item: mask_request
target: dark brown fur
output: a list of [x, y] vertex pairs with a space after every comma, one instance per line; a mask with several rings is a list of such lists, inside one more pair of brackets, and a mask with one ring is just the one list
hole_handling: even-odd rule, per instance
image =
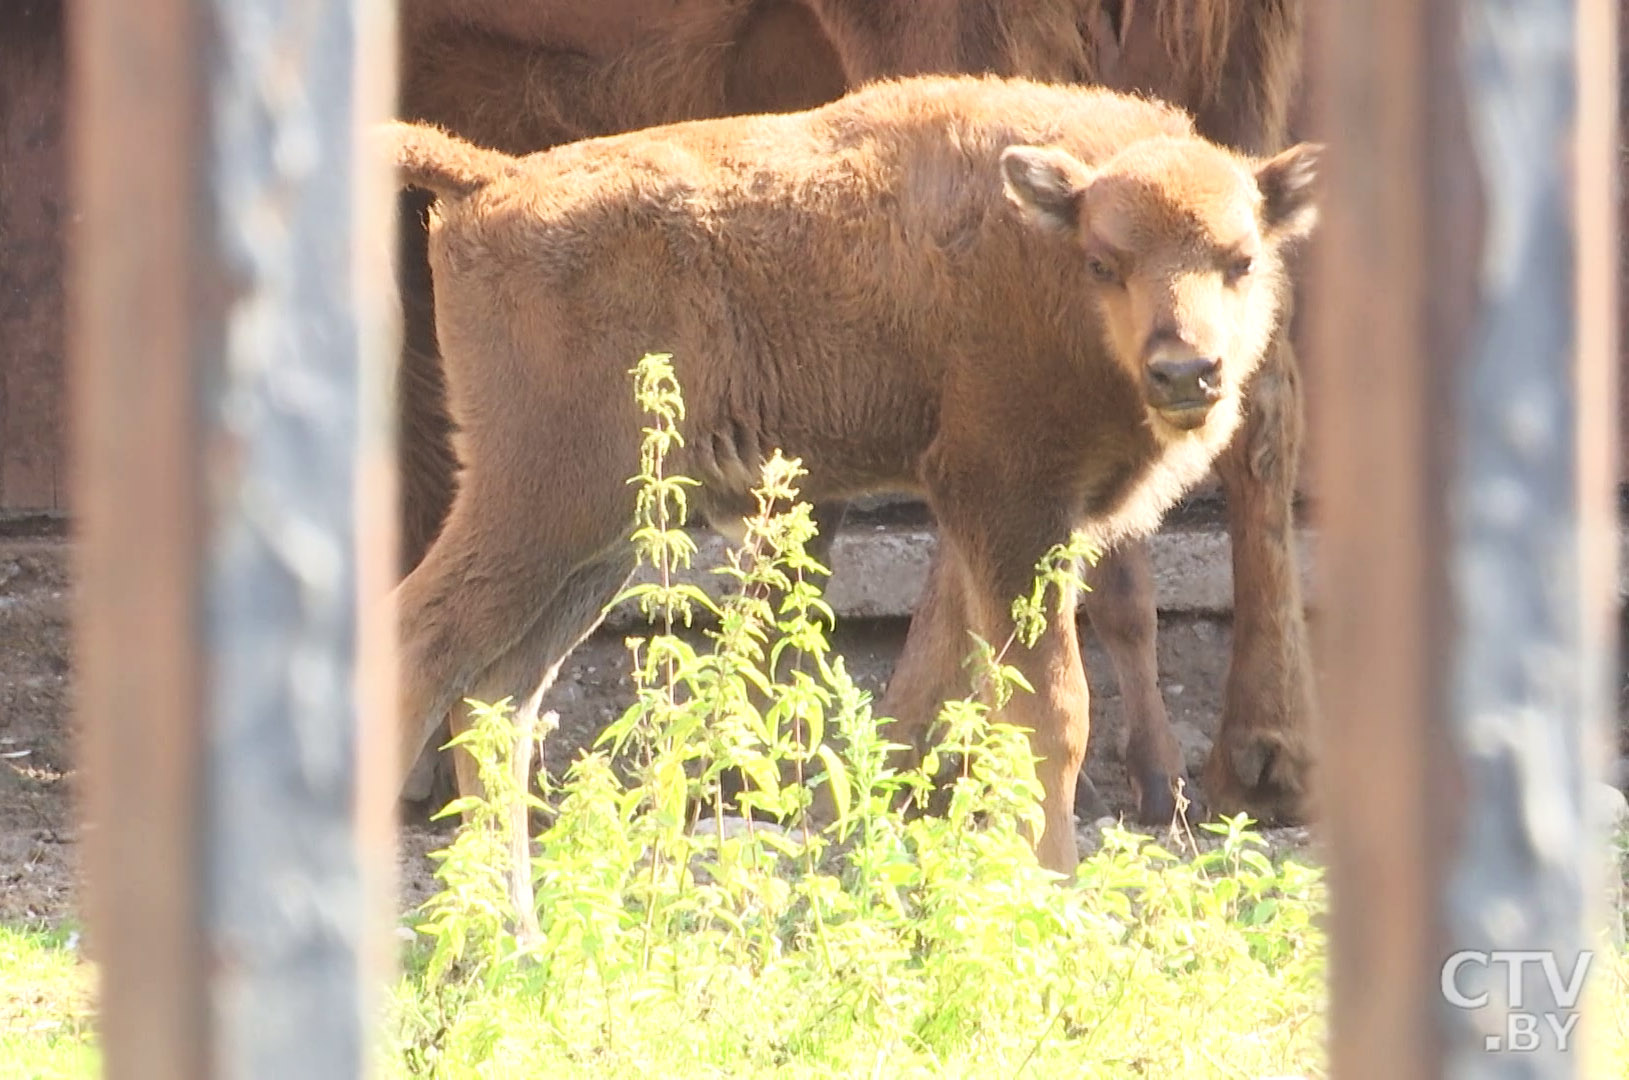
[[[711, 0], [674, 5], [658, 19], [632, 20], [633, 29], [614, 40], [579, 43], [567, 36], [517, 38], [494, 30], [491, 23], [429, 18], [434, 8], [459, 6], [444, 0], [409, 20], [403, 46], [402, 112], [405, 116], [432, 121], [476, 143], [519, 155], [569, 141], [690, 119], [807, 108], [835, 98], [846, 89], [841, 66], [811, 12], [792, 0]], [[571, 5], [533, 3], [511, 7], [567, 10]]]
[[[1009, 603], [1027, 590], [1036, 560], [1077, 526], [1102, 544], [1145, 534], [1227, 445], [1242, 415], [1243, 393], [1274, 333], [1284, 292], [1283, 247], [1310, 229], [1310, 150], [1251, 160], [1197, 138], [1183, 113], [1104, 90], [962, 76], [881, 83], [811, 112], [698, 121], [572, 144], [517, 160], [473, 147], [428, 126], [395, 125], [388, 134], [405, 182], [436, 191], [429, 247], [461, 484], [443, 531], [400, 588], [405, 771], [447, 709], [468, 694], [532, 701], [633, 570], [628, 541], [641, 425], [627, 369], [645, 351], [670, 351], [687, 400], [686, 443], [669, 465], [702, 481], [697, 502], [726, 529], [774, 447], [805, 461], [804, 495], [818, 502], [888, 491], [925, 496], [940, 523], [944, 602], [925, 615], [953, 652], [897, 671], [882, 709], [917, 743], [946, 693], [942, 665], [965, 652], [968, 630], [999, 643], [1011, 633]], [[1042, 861], [1067, 872], [1076, 861], [1071, 806], [1087, 735], [1086, 685], [1069, 602], [1041, 643], [1011, 655], [1037, 691], [1006, 706], [1011, 720], [1030, 730], [1046, 799]], [[1208, 397], [1170, 400], [1148, 379], [1171, 362], [1218, 361]]]
[[[408, 0], [404, 6], [403, 111], [492, 146], [518, 153], [577, 138], [687, 117], [797, 108], [836, 96], [845, 82], [919, 71], [983, 71], [1092, 83], [1156, 94], [1191, 110], [1205, 136], [1256, 154], [1281, 148], [1299, 72], [1301, 0], [808, 0], [807, 8], [790, 0], [601, 0]], [[1241, 436], [1217, 464], [1229, 502], [1235, 577], [1234, 652], [1218, 741], [1202, 786], [1211, 807], [1282, 821], [1306, 816], [1310, 763], [1306, 733], [1313, 707], [1308, 646], [1293, 556], [1291, 507], [1300, 442], [1300, 390], [1293, 357], [1281, 333], [1259, 374]], [[1127, 709], [1127, 766], [1144, 820], [1169, 817], [1173, 784], [1185, 775], [1155, 679], [1153, 594], [1146, 544], [1123, 544], [1095, 571], [1086, 609], [1116, 668]], [[404, 567], [412, 567], [440, 525], [452, 494], [451, 459], [423, 265], [422, 199], [404, 217], [404, 278], [409, 330], [402, 375]], [[908, 643], [905, 667], [924, 650]]]

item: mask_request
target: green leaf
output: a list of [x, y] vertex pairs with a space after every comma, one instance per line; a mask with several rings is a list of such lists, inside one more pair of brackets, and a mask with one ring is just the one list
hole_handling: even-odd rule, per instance
[[845, 822], [849, 820], [851, 805], [851, 788], [846, 767], [841, 757], [828, 746], [820, 744], [816, 751], [827, 770], [827, 783], [833, 799], [838, 821]]

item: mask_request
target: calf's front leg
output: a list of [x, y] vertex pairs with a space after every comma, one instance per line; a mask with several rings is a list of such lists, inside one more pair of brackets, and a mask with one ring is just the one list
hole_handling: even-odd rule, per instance
[[[957, 667], [973, 646], [965, 631], [972, 630], [998, 650], [1013, 637], [1012, 603], [1031, 591], [1036, 565], [1052, 545], [1067, 538], [1072, 519], [1066, 508], [1035, 496], [1047, 488], [1026, 475], [991, 477], [981, 475], [990, 457], [976, 455], [968, 468], [942, 458], [930, 464], [930, 502], [939, 523], [941, 552], [928, 597], [928, 626], [911, 628], [931, 654], [916, 657], [914, 670], [941, 675]], [[1077, 632], [1075, 590], [1070, 586], [1063, 597], [1048, 596], [1046, 629], [1032, 647], [1012, 639], [1003, 661], [1019, 669], [1034, 691], [1015, 690], [1002, 711], [1003, 719], [1027, 731], [1043, 796], [1044, 828], [1035, 843], [1038, 860], [1049, 869], [1071, 875], [1078, 862], [1072, 805], [1089, 735], [1089, 696]], [[916, 701], [918, 709], [934, 695], [891, 685], [890, 698]]]
[[[1035, 557], [996, 555], [969, 558], [963, 568], [967, 605], [973, 629], [997, 648], [1011, 639], [1004, 661], [1020, 670], [1035, 692], [1016, 689], [1002, 710], [1002, 719], [1028, 731], [1038, 781], [1043, 789], [1044, 828], [1035, 845], [1041, 865], [1064, 874], [1073, 874], [1078, 861], [1074, 824], [1075, 793], [1089, 737], [1089, 692], [1080, 653], [1074, 587], [1065, 587], [1063, 597], [1048, 596], [1046, 629], [1032, 647], [1013, 638], [1012, 601], [1027, 591], [1036, 561], [1044, 554], [1044, 546], [1024, 552]], [[974, 545], [974, 552], [989, 551], [982, 545]]]

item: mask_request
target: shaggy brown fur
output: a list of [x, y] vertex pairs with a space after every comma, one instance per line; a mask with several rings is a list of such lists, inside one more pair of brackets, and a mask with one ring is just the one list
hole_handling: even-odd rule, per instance
[[[1254, 154], [1284, 146], [1286, 119], [1299, 67], [1301, 0], [807, 0], [598, 0], [407, 0], [404, 6], [403, 114], [439, 123], [483, 144], [517, 152], [666, 120], [797, 108], [835, 97], [846, 81], [918, 71], [986, 71], [1106, 85], [1154, 94], [1192, 110], [1202, 135]], [[1291, 506], [1300, 441], [1300, 388], [1286, 334], [1280, 332], [1259, 375], [1240, 436], [1217, 464], [1228, 498], [1234, 557], [1234, 647], [1219, 738], [1202, 779], [1210, 807], [1279, 821], [1307, 816], [1310, 764], [1306, 733], [1313, 708], [1308, 645], [1293, 555]], [[1146, 544], [1130, 541], [1092, 571], [1086, 608], [1117, 672], [1127, 711], [1127, 768], [1143, 821], [1168, 819], [1184, 769], [1157, 685], [1152, 577]], [[451, 458], [428, 297], [421, 199], [404, 215], [403, 280], [409, 332], [402, 373], [404, 568], [413, 566], [441, 523], [452, 495]], [[911, 641], [906, 659], [925, 651]]]
[[[564, 22], [560, 34], [520, 38], [495, 31], [491, 22], [431, 18], [435, 7], [473, 7], [440, 0], [409, 18], [403, 45], [402, 114], [432, 121], [476, 143], [519, 154], [580, 139], [690, 119], [806, 108], [834, 99], [847, 89], [840, 65], [809, 10], [790, 0], [711, 0], [674, 5], [658, 19], [632, 19], [613, 46], [602, 40], [579, 44], [567, 35], [576, 27]], [[570, 4], [511, 4], [511, 16], [532, 7], [569, 15]]]
[[[1272, 339], [1285, 289], [1283, 248], [1311, 229], [1311, 147], [1253, 160], [1198, 138], [1185, 115], [1158, 104], [1101, 90], [965, 76], [883, 82], [809, 113], [692, 122], [569, 145], [521, 159], [475, 148], [429, 126], [395, 125], [388, 133], [405, 182], [436, 191], [429, 247], [461, 484], [443, 531], [401, 587], [403, 770], [452, 703], [473, 692], [531, 702], [633, 570], [627, 542], [641, 426], [627, 371], [643, 352], [670, 350], [687, 399], [686, 444], [670, 464], [702, 482], [698, 502], [721, 528], [745, 507], [760, 464], [773, 447], [805, 460], [804, 494], [818, 502], [889, 490], [925, 496], [940, 524], [943, 559], [927, 621], [949, 650], [925, 663], [901, 663], [883, 706], [914, 744], [953, 685], [941, 677], [973, 631], [996, 642], [1010, 634], [1009, 603], [1027, 589], [1037, 559], [1077, 525], [1102, 544], [1144, 534], [1227, 446], [1242, 416], [1242, 393]], [[1087, 738], [1087, 691], [1069, 603], [1041, 642], [1012, 658], [1037, 690], [1008, 704], [1009, 718], [1030, 730], [1045, 796], [1044, 864], [1066, 872], [1075, 865], [1072, 801]]]

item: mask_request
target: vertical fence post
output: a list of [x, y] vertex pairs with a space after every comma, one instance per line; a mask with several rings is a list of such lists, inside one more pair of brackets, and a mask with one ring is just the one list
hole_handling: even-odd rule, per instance
[[1611, 129], [1615, 61], [1609, 0], [1338, 0], [1320, 12], [1308, 62], [1318, 65], [1319, 126], [1332, 148], [1314, 281], [1319, 390], [1312, 415], [1323, 512], [1321, 663], [1325, 671], [1324, 786], [1332, 852], [1332, 1058], [1336, 1078], [1582, 1076], [1579, 1035], [1566, 985], [1590, 944], [1591, 885], [1599, 841], [1585, 813], [1607, 698], [1612, 571], [1613, 345]]
[[392, 78], [394, 18], [389, 0], [289, 4], [268, 0], [84, 0], [70, 9], [74, 178], [81, 219], [72, 242], [71, 372], [77, 519], [76, 655], [86, 783], [90, 950], [99, 962], [106, 1075], [110, 1077], [352, 1077], [364, 1073], [375, 1010], [369, 988], [385, 973], [381, 946], [392, 844], [383, 778], [390, 770], [391, 740], [373, 736], [389, 699], [388, 640], [358, 634], [391, 577], [393, 507], [384, 405], [391, 202], [383, 173], [355, 148], [359, 122], [384, 114]]

